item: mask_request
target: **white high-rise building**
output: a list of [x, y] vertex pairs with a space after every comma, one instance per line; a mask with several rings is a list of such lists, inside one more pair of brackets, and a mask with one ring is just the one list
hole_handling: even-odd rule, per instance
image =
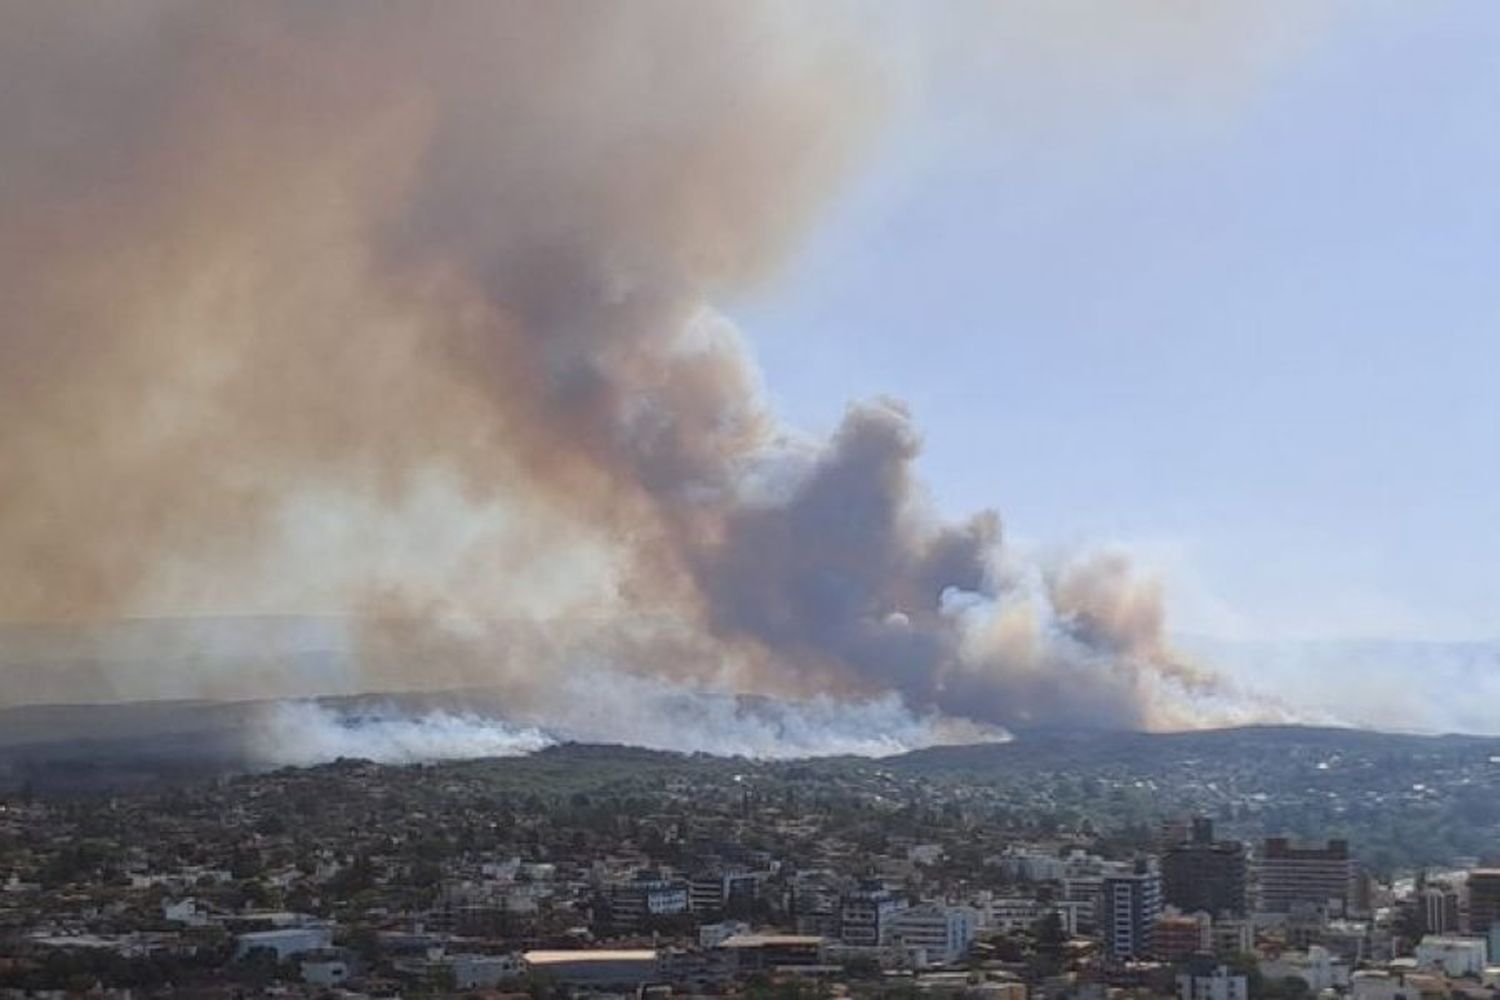
[[1109, 956], [1117, 960], [1144, 958], [1153, 952], [1155, 922], [1162, 910], [1160, 873], [1143, 861], [1137, 864], [1134, 873], [1106, 875], [1102, 883], [1100, 900], [1096, 912], [1096, 923]]

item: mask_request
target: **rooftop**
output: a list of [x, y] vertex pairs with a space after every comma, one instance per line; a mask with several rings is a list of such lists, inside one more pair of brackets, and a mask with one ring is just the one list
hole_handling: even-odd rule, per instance
[[530, 965], [540, 965], [583, 962], [655, 961], [659, 955], [655, 949], [579, 949], [577, 950], [540, 950], [524, 952], [523, 958]]
[[721, 942], [721, 947], [732, 948], [783, 947], [811, 947], [823, 945], [825, 938], [815, 935], [767, 934], [735, 934]]

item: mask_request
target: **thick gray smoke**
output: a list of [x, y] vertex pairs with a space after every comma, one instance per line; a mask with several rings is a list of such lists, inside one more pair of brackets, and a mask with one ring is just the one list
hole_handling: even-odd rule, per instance
[[[375, 690], [483, 686], [504, 692], [517, 719], [539, 719], [574, 675], [620, 678], [569, 697], [644, 699], [650, 684], [811, 700], [807, 721], [841, 703], [881, 706], [869, 724], [923, 726], [939, 715], [995, 724], [1189, 725], [1246, 711], [1166, 647], [1159, 593], [1113, 556], [1040, 571], [1013, 566], [993, 512], [953, 525], [934, 518], [912, 473], [920, 439], [905, 409], [887, 400], [853, 405], [831, 440], [810, 443], [786, 432], [761, 400], [755, 366], [714, 304], [768, 279], [878, 127], [890, 77], [839, 7], [679, 3], [191, 3], [133, 0], [101, 7], [37, 2], [0, 7], [0, 289], [6, 312], [0, 354], [0, 618], [52, 622], [168, 613], [323, 612], [361, 622], [352, 687]], [[170, 675], [152, 693], [281, 693], [252, 679]]]

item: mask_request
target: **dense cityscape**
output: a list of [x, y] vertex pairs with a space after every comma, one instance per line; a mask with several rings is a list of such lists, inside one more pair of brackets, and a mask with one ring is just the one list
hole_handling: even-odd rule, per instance
[[[393, 767], [358, 761], [77, 794], [26, 783], [0, 799], [0, 989], [4, 996], [283, 996], [512, 995], [977, 996], [1012, 1000], [1164, 996], [1203, 1000], [1345, 995], [1361, 1000], [1403, 1000], [1436, 995], [1492, 996], [1500, 971], [1489, 963], [1500, 941], [1500, 871], [1483, 852], [1437, 865], [1388, 864], [1345, 826], [1312, 840], [1273, 835], [1255, 817], [1287, 817], [1304, 792], [1284, 777], [1259, 786], [1226, 778], [1227, 756], [1183, 770], [1209, 739], [1254, 741], [1252, 731], [1191, 737], [1122, 737], [1041, 745], [1020, 760], [1015, 746], [930, 751], [887, 760], [759, 761], [573, 745], [524, 757]], [[1381, 746], [1374, 734], [1271, 730], [1259, 736], [1295, 759], [1315, 748], [1355, 775], [1373, 765], [1354, 748]], [[1488, 740], [1434, 753], [1436, 760], [1492, 768]], [[1420, 809], [1422, 789], [1393, 774], [1387, 811]], [[1217, 792], [1223, 801], [1197, 815], [1176, 808]], [[979, 777], [977, 754], [1010, 762]], [[1480, 828], [1500, 854], [1500, 829]], [[1495, 781], [1471, 776], [1487, 797]]]

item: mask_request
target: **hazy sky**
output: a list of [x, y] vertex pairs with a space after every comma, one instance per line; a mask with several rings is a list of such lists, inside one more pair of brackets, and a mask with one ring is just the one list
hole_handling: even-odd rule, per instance
[[771, 396], [794, 425], [829, 428], [847, 400], [886, 392], [910, 401], [926, 436], [925, 471], [944, 511], [996, 505], [1014, 539], [1037, 546], [1119, 543], [1141, 551], [1169, 580], [1175, 629], [1228, 636], [1490, 637], [1500, 633], [1500, 528], [1493, 513], [1500, 480], [1496, 263], [1500, 256], [1500, 5], [1477, 3], [1357, 4], [1318, 20], [1268, 13], [1264, 23], [1221, 25], [1182, 51], [1140, 52], [1100, 70], [1079, 25], [1058, 27], [1029, 68], [966, 70], [928, 81], [868, 167], [775, 286], [730, 308], [756, 345]]

